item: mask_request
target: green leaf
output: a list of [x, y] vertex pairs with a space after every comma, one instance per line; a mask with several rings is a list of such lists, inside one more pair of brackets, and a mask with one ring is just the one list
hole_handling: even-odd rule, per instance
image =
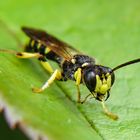
[[[32, 94], [31, 87], [39, 87], [49, 78], [49, 74], [44, 71], [35, 59], [25, 60], [18, 59], [12, 55], [0, 53], [0, 105], [6, 107], [4, 108], [12, 127], [15, 122], [19, 122], [19, 126], [31, 137], [36, 137], [42, 135], [40, 137], [61, 140], [76, 140], [80, 138], [81, 140], [104, 139], [114, 140], [127, 139], [139, 140], [140, 134], [140, 106], [139, 101], [140, 97], [139, 90], [140, 76], [139, 72], [140, 68], [140, 64], [134, 65], [121, 69], [116, 72], [116, 82], [111, 91], [111, 96], [106, 103], [109, 109], [120, 116], [118, 121], [114, 121], [110, 119], [102, 113], [102, 108], [100, 107], [100, 103], [92, 99], [82, 105], [78, 105], [76, 102], [76, 89], [73, 81], [63, 82], [56, 82], [42, 94]], [[139, 5], [140, 7], [139, 1], [135, 0], [121, 1], [122, 0], [114, 1], [100, 1], [96, 0], [92, 1], [81, 0], [73, 1], [75, 0], [68, 1], [60, 0], [36, 1], [38, 0], [22, 1], [11, 0], [7, 1], [2, 1], [0, 7], [0, 17], [7, 23], [10, 28], [14, 30], [21, 41], [25, 43], [27, 38], [22, 33], [20, 30], [20, 26], [24, 25], [39, 28], [46, 30], [69, 43], [90, 56], [95, 56], [101, 64], [112, 68], [119, 64], [140, 57], [140, 38], [139, 40], [140, 32], [140, 20], [139, 16], [140, 12]], [[22, 50], [18, 47], [13, 37], [4, 30], [1, 29], [0, 40], [1, 48], [16, 50]], [[81, 86], [82, 97], [84, 97], [89, 91], [83, 86]]]
[[[41, 135], [41, 137], [47, 137], [55, 139], [78, 139], [80, 136], [82, 140], [91, 138], [100, 139], [100, 137], [94, 129], [90, 125], [80, 111], [77, 109], [76, 104], [66, 97], [63, 90], [58, 87], [55, 83], [42, 94], [36, 94], [32, 93], [31, 88], [33, 86], [41, 86], [45, 80], [49, 78], [49, 75], [37, 64], [29, 60], [19, 60], [14, 56], [7, 54], [2, 54], [1, 52], [0, 59], [1, 59], [0, 64], [1, 65], [0, 70], [1, 81], [0, 88], [0, 100], [1, 104], [6, 110], [6, 116], [8, 119], [9, 124], [10, 122], [11, 127], [14, 127], [15, 123], [19, 123], [19, 125], [22, 129], [28, 133], [30, 133], [29, 129], [33, 129], [34, 136], [37, 130], [38, 135]], [[12, 39], [9, 43], [12, 44]], [[29, 136], [32, 134], [28, 134]]]

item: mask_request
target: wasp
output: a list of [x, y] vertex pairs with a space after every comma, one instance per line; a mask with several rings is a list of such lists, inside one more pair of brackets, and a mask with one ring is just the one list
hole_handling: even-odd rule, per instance
[[[90, 96], [101, 102], [104, 111], [106, 115], [113, 119], [118, 119], [118, 116], [114, 114], [108, 110], [104, 103], [109, 97], [111, 88], [114, 83], [115, 79], [115, 75], [114, 72], [119, 69], [126, 66], [139, 62], [140, 62], [140, 58], [121, 64], [112, 69], [106, 66], [101, 65], [97, 64], [96, 63], [94, 58], [87, 55], [83, 54], [71, 46], [46, 32], [42, 30], [35, 29], [26, 27], [22, 27], [22, 31], [29, 37], [29, 41], [27, 45], [25, 45], [24, 50], [23, 52], [18, 52], [7, 50], [0, 50], [1, 51], [11, 53], [15, 53], [16, 57], [25, 59], [26, 58], [37, 58], [45, 69], [51, 74], [50, 78], [39, 88], [32, 88], [33, 92], [37, 93], [41, 93], [42, 92], [47, 88], [56, 80], [63, 81], [72, 80], [74, 81], [77, 88], [77, 102], [80, 103], [84, 103]], [[90, 92], [82, 101], [81, 97], [80, 88], [80, 84], [84, 84]], [[48, 61], [48, 60], [52, 60], [58, 64], [59, 68], [54, 70]]]

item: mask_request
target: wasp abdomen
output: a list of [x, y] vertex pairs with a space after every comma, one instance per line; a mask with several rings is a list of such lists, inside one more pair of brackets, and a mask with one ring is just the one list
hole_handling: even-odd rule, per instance
[[39, 42], [34, 40], [30, 40], [28, 44], [27, 46], [26, 44], [25, 51], [30, 52], [37, 52], [43, 55], [47, 54], [50, 50], [48, 47]]
[[40, 53], [43, 57], [40, 57], [42, 58], [38, 60], [42, 60], [46, 61], [46, 59], [44, 58], [46, 58], [53, 61], [58, 62], [56, 63], [61, 64], [62, 59], [63, 58], [57, 55], [57, 54], [52, 51], [50, 50], [52, 49], [48, 49], [50, 48], [44, 45], [40, 42], [34, 40], [30, 40], [28, 44], [25, 48], [26, 53], [27, 52], [31, 52], [36, 53], [36, 52]]

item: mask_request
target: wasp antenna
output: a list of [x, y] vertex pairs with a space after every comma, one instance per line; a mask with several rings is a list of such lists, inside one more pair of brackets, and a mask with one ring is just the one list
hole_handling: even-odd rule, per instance
[[21, 41], [19, 39], [14, 31], [10, 28], [9, 27], [4, 21], [0, 19], [0, 27], [1, 27], [7, 31], [5, 32], [7, 32], [14, 38], [17, 43], [17, 45], [21, 47], [22, 45]]
[[17, 52], [13, 50], [0, 49], [0, 52], [8, 53], [13, 54], [15, 54], [16, 56]]
[[116, 70], [129, 65], [140, 62], [140, 58], [136, 59], [135, 59], [124, 63], [119, 65], [112, 69], [112, 73], [114, 71], [116, 71]]

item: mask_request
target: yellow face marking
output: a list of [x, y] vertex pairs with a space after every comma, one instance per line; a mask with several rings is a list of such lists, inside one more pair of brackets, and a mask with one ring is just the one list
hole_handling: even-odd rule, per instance
[[95, 92], [99, 92], [100, 90], [101, 85], [102, 87], [102, 81], [100, 79], [99, 75], [96, 75], [96, 83]]
[[97, 76], [96, 74], [96, 83], [95, 92], [103, 94], [106, 94], [107, 92], [111, 87], [111, 76], [108, 72], [105, 77], [105, 75], [102, 75], [102, 81], [101, 79], [98, 74]]

